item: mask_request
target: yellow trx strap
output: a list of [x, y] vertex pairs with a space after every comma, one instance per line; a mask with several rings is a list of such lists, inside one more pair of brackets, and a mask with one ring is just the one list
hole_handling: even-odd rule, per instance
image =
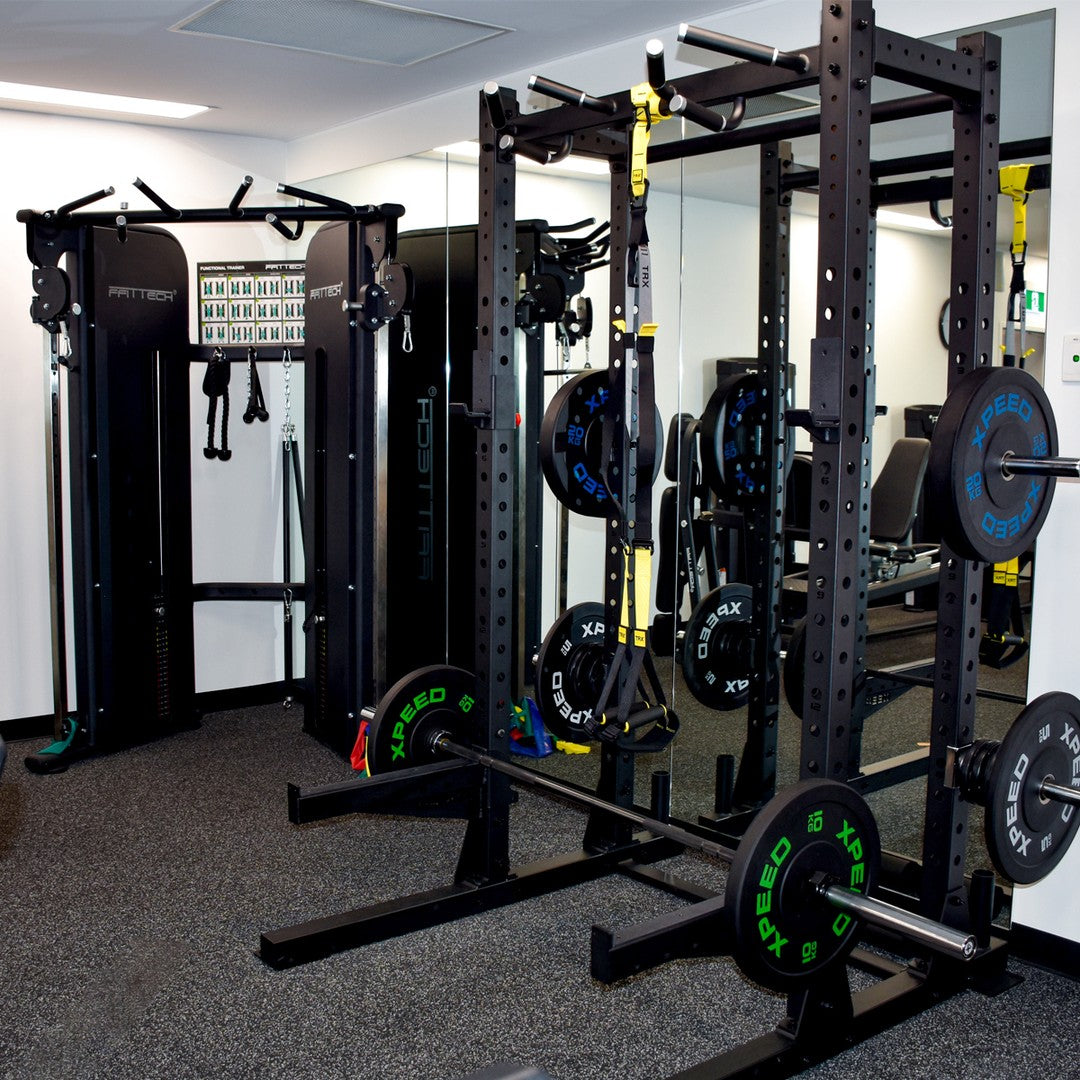
[[1016, 587], [1018, 582], [1019, 559], [1015, 558], [1006, 562], [994, 564], [992, 580], [994, 584]]
[[619, 643], [630, 643], [639, 648], [645, 648], [650, 600], [652, 550], [648, 547], [641, 545], [625, 549], [624, 556], [625, 561], [622, 606], [618, 636]]
[[644, 82], [630, 88], [631, 102], [635, 109], [636, 118], [632, 136], [630, 181], [632, 193], [636, 199], [644, 197], [647, 187], [647, 153], [652, 124], [668, 118], [670, 114], [660, 111], [664, 102], [648, 82]]
[[1027, 224], [1026, 217], [1027, 202], [1032, 189], [1030, 183], [1031, 163], [999, 167], [999, 191], [1013, 202], [1013, 233], [1011, 245], [1012, 279], [1010, 284], [1004, 338], [1001, 348], [1007, 365], [1022, 363], [1035, 349], [1025, 349], [1025, 322], [1026, 288], [1024, 277], [1027, 244], [1026, 235]]
[[1026, 204], [1031, 190], [1028, 186], [1031, 164], [1000, 166], [999, 173], [999, 186], [1001, 194], [1011, 198], [1013, 202], [1014, 222], [1011, 249], [1013, 261], [1023, 260], [1026, 252]]

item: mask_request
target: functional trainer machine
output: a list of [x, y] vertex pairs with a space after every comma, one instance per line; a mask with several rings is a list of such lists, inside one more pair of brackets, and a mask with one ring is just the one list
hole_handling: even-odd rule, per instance
[[[309, 380], [309, 417], [307, 530], [316, 540], [308, 549], [309, 590], [317, 611], [341, 620], [335, 644], [321, 651], [316, 633], [307, 671], [327, 672], [340, 663], [343, 685], [355, 677], [354, 699], [372, 691], [371, 662], [346, 653], [349, 636], [368, 643], [378, 602], [371, 589], [371, 559], [360, 560], [353, 542], [370, 534], [377, 457], [366, 451], [357, 463], [356, 450], [372, 445], [364, 422], [378, 329], [400, 313], [405, 294], [402, 274], [392, 281], [392, 241], [401, 206], [358, 207], [282, 185], [281, 192], [313, 202], [314, 206], [253, 208], [242, 205], [252, 179], [245, 177], [227, 208], [176, 209], [140, 179], [134, 184], [158, 209], [118, 213], [81, 209], [115, 194], [108, 188], [44, 213], [21, 211], [33, 273], [32, 319], [49, 333], [47, 433], [49, 534], [55, 743], [27, 760], [42, 771], [57, 770], [76, 758], [141, 742], [195, 722], [192, 604], [200, 599], [278, 601], [286, 608], [306, 597], [304, 582], [194, 584], [191, 567], [189, 367], [210, 353], [188, 344], [188, 266], [180, 243], [159, 225], [265, 221], [288, 239], [299, 238], [306, 220], [331, 223], [311, 243], [316, 273], [326, 270], [309, 308], [316, 377]], [[328, 684], [316, 682], [305, 721], [315, 733], [346, 754], [357, 730], [344, 689], [339, 713], [327, 703]], [[76, 702], [68, 701], [65, 586], [71, 580]], [[72, 566], [64, 568], [63, 486], [65, 462], [70, 462]], [[357, 403], [341, 423], [325, 424], [327, 394]], [[66, 370], [67, 421], [65, 458], [60, 369]], [[327, 564], [340, 564], [339, 589], [327, 589]], [[296, 472], [295, 443], [289, 436], [289, 461]], [[245, 361], [240, 350], [225, 363]], [[340, 261], [327, 267], [323, 252]], [[358, 581], [363, 603], [354, 604]]]

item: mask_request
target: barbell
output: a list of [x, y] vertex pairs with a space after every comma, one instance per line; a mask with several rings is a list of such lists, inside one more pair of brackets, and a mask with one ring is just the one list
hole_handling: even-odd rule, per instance
[[510, 777], [515, 782], [621, 818], [655, 835], [730, 864], [723, 915], [731, 927], [735, 961], [747, 975], [770, 989], [790, 990], [805, 986], [842, 961], [854, 946], [858, 919], [898, 933], [929, 948], [960, 959], [970, 959], [977, 950], [975, 935], [877, 900], [869, 895], [880, 863], [880, 841], [875, 820], [863, 798], [848, 785], [826, 780], [801, 781], [777, 795], [759, 811], [737, 849], [508, 762], [470, 744], [475, 731], [476, 680], [472, 673], [459, 668], [436, 665], [418, 669], [397, 682], [365, 717], [368, 765], [373, 775], [456, 757]]

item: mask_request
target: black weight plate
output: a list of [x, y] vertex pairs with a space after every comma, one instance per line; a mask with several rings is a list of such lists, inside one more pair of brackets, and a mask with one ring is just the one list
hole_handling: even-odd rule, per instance
[[807, 622], [803, 617], [796, 622], [787, 646], [782, 673], [784, 693], [788, 703], [795, 716], [801, 719], [803, 715], [805, 686], [806, 662], [806, 640]]
[[371, 775], [427, 764], [440, 756], [430, 746], [432, 735], [441, 731], [449, 733], [455, 741], [472, 744], [475, 725], [472, 715], [476, 694], [476, 679], [472, 673], [456, 667], [434, 665], [416, 669], [394, 684], [381, 699], [368, 729], [367, 762]]
[[832, 781], [802, 781], [776, 795], [757, 815], [740, 843], [731, 866], [725, 894], [725, 915], [730, 919], [736, 961], [747, 976], [764, 986], [778, 991], [793, 990], [820, 977], [826, 969], [841, 962], [855, 944], [857, 922], [814, 893], [808, 881], [815, 872], [823, 872], [854, 892], [865, 894], [871, 889], [880, 862], [880, 842], [876, 821], [862, 797], [849, 786]]
[[941, 531], [947, 545], [963, 557], [996, 564], [1017, 557], [1032, 545], [1050, 508], [1055, 479], [1037, 476], [1004, 477], [1000, 467], [1001, 456], [1009, 452], [1019, 457], [1040, 457], [1057, 455], [1057, 431], [1051, 407], [1043, 390], [1031, 375], [1019, 368], [979, 368], [967, 374], [945, 401], [933, 434], [927, 474], [929, 502], [940, 515]]
[[711, 396], [702, 417], [701, 438], [701, 463], [704, 479], [713, 492], [724, 502], [733, 503], [753, 502], [765, 497], [774, 437], [773, 408], [762, 380], [754, 374], [738, 374], [723, 380]]
[[578, 742], [591, 740], [584, 726], [599, 698], [604, 679], [603, 648], [605, 633], [604, 606], [596, 602], [586, 602], [569, 607], [550, 628], [537, 654], [535, 678], [536, 701], [545, 726], [560, 739]]
[[995, 755], [987, 786], [985, 825], [987, 848], [994, 866], [1004, 878], [1018, 884], [1029, 884], [1044, 878], [1064, 856], [1080, 825], [1080, 813], [1074, 805], [1045, 799], [1038, 792], [1043, 781], [1048, 780], [1059, 785], [1080, 787], [1080, 702], [1072, 694], [1051, 691], [1029, 703], [1009, 729]]
[[694, 609], [685, 628], [681, 659], [683, 673], [689, 690], [702, 705], [721, 710], [731, 710], [744, 707], [748, 699], [751, 679], [750, 632], [752, 589], [744, 584], [729, 584], [713, 590], [703, 597]]
[[[585, 516], [605, 517], [612, 499], [604, 478], [603, 445], [603, 421], [609, 394], [607, 369], [598, 369], [577, 374], [560, 387], [545, 410], [539, 434], [539, 456], [545, 479], [560, 503]], [[656, 408], [654, 417], [656, 446], [653, 480], [659, 475], [664, 437], [661, 413]]]

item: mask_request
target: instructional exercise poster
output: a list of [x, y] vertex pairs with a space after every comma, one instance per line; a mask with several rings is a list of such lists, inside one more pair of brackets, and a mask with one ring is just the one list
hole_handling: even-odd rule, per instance
[[199, 263], [197, 267], [200, 303], [199, 340], [202, 345], [262, 345], [283, 344], [302, 345], [304, 338], [304, 262], [229, 262], [225, 263]]

